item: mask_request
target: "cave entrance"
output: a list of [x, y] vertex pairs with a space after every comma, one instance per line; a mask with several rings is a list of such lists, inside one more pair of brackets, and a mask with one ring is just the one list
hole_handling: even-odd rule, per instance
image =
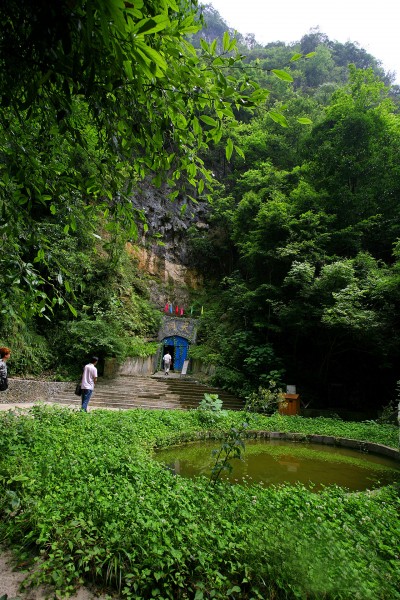
[[[189, 342], [187, 339], [180, 336], [171, 336], [163, 339], [162, 344], [161, 362], [162, 363], [162, 357], [168, 352], [172, 357], [171, 370], [178, 372], [182, 370], [183, 365], [184, 361], [188, 358], [189, 350]], [[161, 364], [162, 368], [163, 364]]]

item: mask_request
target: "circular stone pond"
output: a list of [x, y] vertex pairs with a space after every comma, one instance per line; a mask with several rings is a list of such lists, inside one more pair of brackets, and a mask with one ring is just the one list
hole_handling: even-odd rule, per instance
[[[220, 477], [236, 484], [257, 483], [262, 485], [291, 484], [301, 483], [313, 491], [319, 491], [325, 486], [336, 484], [351, 491], [362, 491], [379, 487], [400, 481], [400, 463], [397, 457], [389, 457], [349, 448], [317, 443], [277, 439], [247, 439], [245, 443], [245, 450], [241, 459], [230, 459], [229, 462], [233, 468], [230, 474], [225, 470]], [[221, 442], [214, 440], [207, 440], [188, 443], [155, 451], [153, 458], [178, 475], [190, 478], [201, 475], [209, 477], [216, 459], [212, 451], [221, 448]]]

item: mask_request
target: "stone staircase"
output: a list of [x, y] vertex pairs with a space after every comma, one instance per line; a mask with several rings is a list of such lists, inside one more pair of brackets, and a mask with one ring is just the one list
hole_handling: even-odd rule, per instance
[[[222, 409], [235, 410], [242, 410], [244, 405], [243, 401], [222, 390], [205, 385], [189, 378], [182, 378], [178, 375], [172, 373], [166, 377], [163, 373], [158, 373], [152, 376], [119, 376], [113, 379], [99, 379], [89, 404], [89, 408], [126, 409], [140, 408], [153, 409], [174, 409], [185, 410], [197, 408], [205, 393], [217, 394], [223, 402]], [[53, 397], [52, 402], [73, 407], [80, 407], [81, 399], [74, 394], [75, 384], [71, 383]]]

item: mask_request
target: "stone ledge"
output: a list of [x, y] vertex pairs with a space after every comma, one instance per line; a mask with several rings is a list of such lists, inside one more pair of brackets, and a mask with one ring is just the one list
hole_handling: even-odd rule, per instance
[[369, 453], [384, 455], [400, 462], [400, 450], [382, 444], [347, 438], [343, 438], [325, 435], [313, 434], [306, 434], [286, 432], [278, 432], [258, 430], [251, 430], [246, 432], [246, 438], [260, 438], [297, 441], [302, 442], [308, 442], [341, 447], [345, 447], [358, 450]]

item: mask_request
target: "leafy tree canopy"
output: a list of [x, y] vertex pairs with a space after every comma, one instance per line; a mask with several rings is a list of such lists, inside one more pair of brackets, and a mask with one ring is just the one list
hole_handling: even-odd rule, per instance
[[0, 62], [3, 74], [0, 95], [3, 108], [9, 107], [21, 116], [30, 118], [44, 109], [55, 109], [54, 117], [61, 130], [69, 129], [82, 146], [86, 143], [78, 124], [72, 120], [73, 98], [82, 98], [87, 102], [89, 113], [103, 138], [98, 140], [111, 144], [116, 155], [131, 160], [136, 174], [140, 179], [148, 172], [172, 171], [171, 180], [177, 179], [183, 170], [193, 184], [200, 171], [206, 175], [196, 154], [198, 149], [219, 138], [222, 122], [235, 122], [233, 110], [242, 106], [251, 107], [265, 95], [244, 77], [235, 81], [224, 77], [222, 69], [240, 59], [233, 57], [237, 43], [226, 34], [223, 39], [224, 58], [216, 56], [216, 44], [202, 43], [202, 57], [185, 38], [202, 27], [196, 13], [197, 1], [187, 0], [177, 5], [175, 0], [140, 0], [134, 4], [120, 0], [76, 0], [51, 3], [10, 2], [0, 10], [1, 26]]
[[[5, 244], [12, 249], [13, 257], [2, 256], [2, 288], [7, 290], [1, 310], [9, 311], [11, 296], [22, 295], [17, 303], [20, 315], [46, 312], [50, 306], [47, 295], [71, 294], [70, 284], [63, 276], [63, 264], [58, 265], [56, 281], [50, 283], [45, 273], [39, 273], [33, 263], [44, 264], [53, 240], [38, 225], [43, 219], [52, 220], [62, 227], [63, 234], [77, 231], [82, 225], [87, 231], [96, 227], [95, 206], [122, 223], [128, 237], [135, 234], [135, 215], [129, 200], [133, 187], [150, 175], [158, 185], [165, 175], [171, 188], [183, 179], [201, 194], [212, 178], [199, 154], [211, 144], [236, 125], [235, 113], [240, 109], [251, 110], [269, 94], [243, 73], [235, 78], [224, 76], [224, 69], [240, 60], [235, 41], [226, 33], [223, 37], [223, 56], [217, 56], [216, 44], [203, 41], [199, 52], [187, 41], [187, 37], [201, 28], [196, 1], [149, 0], [132, 3], [121, 0], [61, 0], [55, 3], [12, 0], [0, 7], [0, 66], [2, 74], [0, 85], [1, 116], [0, 121], [1, 186], [0, 193], [1, 232]], [[229, 134], [226, 139], [228, 156], [235, 151]], [[105, 222], [112, 235], [113, 227]]]

